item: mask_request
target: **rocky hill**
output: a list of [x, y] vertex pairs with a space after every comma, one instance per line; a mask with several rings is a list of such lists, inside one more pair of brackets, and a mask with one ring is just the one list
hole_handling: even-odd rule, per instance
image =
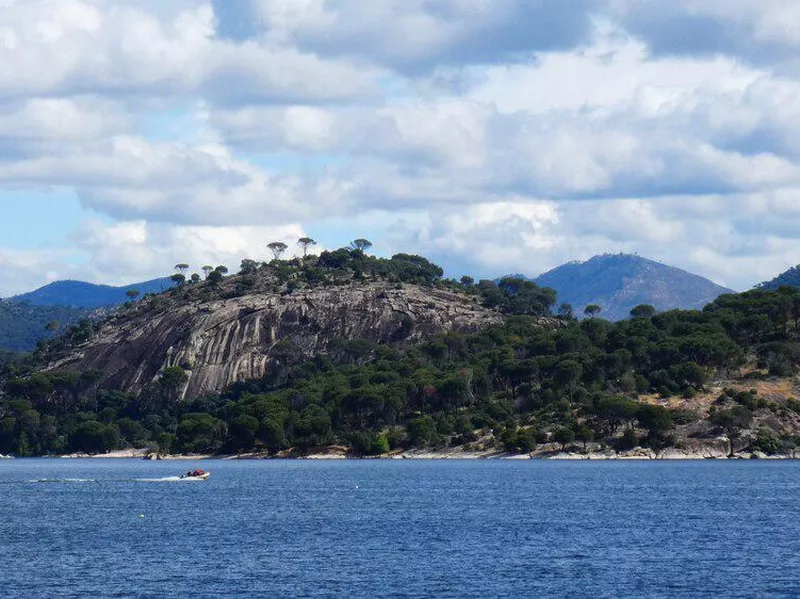
[[722, 295], [699, 313], [682, 311], [662, 315], [640, 310], [636, 317], [614, 323], [601, 319], [552, 318], [555, 291], [518, 279], [458, 283], [442, 279], [442, 269], [418, 256], [399, 254], [388, 260], [375, 258], [358, 249], [343, 248], [314, 258], [260, 263], [245, 260], [239, 274], [226, 277], [222, 267], [162, 294], [126, 305], [101, 321], [84, 321], [39, 349], [31, 359], [15, 361], [0, 369], [0, 452], [21, 456], [81, 452], [95, 454], [125, 448], [162, 453], [294, 456], [333, 449], [353, 455], [381, 455], [405, 451], [456, 451], [482, 455], [508, 453], [545, 456], [565, 451], [584, 456], [703, 457], [796, 456], [800, 450], [800, 405], [797, 388], [800, 291], [791, 288]]
[[189, 376], [183, 391], [184, 396], [195, 397], [221, 391], [232, 382], [263, 377], [275, 362], [297, 362], [322, 353], [333, 354], [343, 341], [355, 340], [400, 346], [420, 341], [436, 333], [455, 330], [470, 332], [501, 320], [499, 313], [481, 306], [476, 297], [461, 292], [412, 284], [400, 284], [378, 279], [302, 288], [290, 291], [278, 284], [271, 272], [263, 270], [257, 273], [231, 277], [216, 285], [208, 282], [185, 286], [122, 310], [105, 321], [89, 340], [71, 347], [51, 349], [50, 370], [101, 371], [103, 387], [136, 393], [152, 383], [169, 367], [181, 367]]
[[572, 262], [556, 268], [534, 279], [537, 284], [555, 289], [558, 294], [558, 303], [570, 303], [580, 317], [586, 305], [596, 304], [602, 307], [601, 317], [611, 320], [620, 320], [629, 317], [631, 308], [643, 304], [652, 305], [659, 311], [677, 308], [684, 309], [700, 309], [721, 295], [732, 291], [700, 276], [638, 256], [622, 254], [607, 254], [594, 257], [584, 262]]

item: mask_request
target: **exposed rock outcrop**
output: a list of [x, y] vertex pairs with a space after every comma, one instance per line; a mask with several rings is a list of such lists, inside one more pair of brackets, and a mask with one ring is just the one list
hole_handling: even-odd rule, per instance
[[400, 346], [419, 341], [437, 333], [454, 330], [470, 333], [502, 319], [498, 313], [480, 306], [470, 295], [409, 285], [399, 288], [387, 282], [371, 282], [300, 290], [290, 294], [260, 293], [230, 299], [175, 301], [156, 309], [145, 302], [118, 317], [109, 319], [92, 339], [50, 363], [49, 369], [96, 370], [103, 372], [102, 386], [136, 393], [155, 380], [166, 367], [179, 366], [188, 372], [190, 378], [183, 394], [189, 398], [220, 391], [232, 382], [262, 377], [281, 353], [289, 359], [301, 359], [328, 351], [332, 343], [342, 339], [361, 339]]

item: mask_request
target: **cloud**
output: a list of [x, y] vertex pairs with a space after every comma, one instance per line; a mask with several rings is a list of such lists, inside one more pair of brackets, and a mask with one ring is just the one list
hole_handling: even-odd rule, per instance
[[754, 64], [769, 65], [796, 58], [800, 45], [800, 34], [796, 25], [800, 20], [800, 5], [792, 0], [686, 0], [666, 3], [655, 0], [613, 0], [611, 5], [624, 28], [645, 41], [655, 56], [672, 55], [695, 56], [722, 54], [737, 57]]
[[214, 38], [214, 13], [208, 3], [168, 2], [156, 9], [156, 3], [112, 2], [101, 0], [27, 0], [14, 2], [5, 8], [0, 33], [0, 61], [5, 67], [0, 81], [0, 97], [97, 95], [173, 102], [201, 96], [210, 101], [220, 103], [257, 101], [262, 102], [339, 100], [375, 93], [377, 89], [377, 72], [333, 59], [329, 60], [289, 47], [248, 42], [238, 44]]
[[62, 250], [18, 250], [1, 248], [0, 255], [0, 297], [7, 298], [30, 290], [58, 279], [71, 272], [75, 272], [70, 265], [66, 253]]
[[[184, 226], [138, 220], [109, 223], [93, 219], [87, 221], [71, 234], [72, 243], [69, 247], [40, 250], [16, 250], [0, 249], [0, 277], [3, 281], [0, 296], [6, 297], [27, 291], [55, 280], [74, 278], [105, 284], [124, 285], [172, 274], [174, 263], [190, 262], [192, 272], [201, 272], [201, 267], [206, 264], [226, 266], [235, 273], [243, 259], [266, 260], [272, 258], [266, 246], [271, 241], [282, 241], [290, 247], [286, 255], [300, 255], [296, 240], [308, 235], [302, 225], [228, 227], [222, 226]], [[321, 241], [313, 250], [318, 253], [326, 248]]]
[[223, 146], [190, 146], [174, 143], [152, 143], [142, 138], [123, 136], [85, 146], [83, 153], [74, 153], [74, 145], [60, 146], [55, 153], [0, 163], [0, 182], [10, 186], [70, 186], [75, 188], [83, 206], [122, 220], [143, 219], [184, 224], [221, 225], [242, 225], [248, 223], [284, 223], [347, 210], [346, 183], [322, 175], [312, 179], [284, 173], [271, 174], [246, 161], [236, 160]]
[[153, 276], [175, 261], [233, 261], [263, 246], [265, 237], [296, 234], [311, 227], [317, 237], [375, 236], [379, 250], [429, 252], [451, 270], [492, 274], [510, 270], [540, 271], [567, 260], [606, 251], [638, 251], [742, 287], [762, 279], [770, 258], [782, 266], [798, 249], [800, 175], [798, 45], [798, 6], [787, 0], [681, 0], [667, 4], [653, 0], [504, 0], [268, 0], [4, 0], [0, 33], [0, 189], [64, 190], [79, 198], [89, 217], [103, 216], [102, 224], [91, 221], [61, 253], [79, 252], [81, 260], [43, 253], [3, 253], [11, 281], [29, 267], [31, 282], [53, 274], [112, 278]]
[[344, 57], [388, 67], [398, 72], [412, 75], [432, 71], [438, 67], [493, 63], [511, 60], [529, 60], [534, 52], [575, 47], [590, 40], [592, 28], [591, 11], [594, 3], [590, 0], [570, 0], [565, 4], [536, 0], [506, 0], [500, 3], [487, 0], [382, 0], [367, 3], [354, 0], [248, 0], [234, 3], [224, 0], [213, 0], [217, 29], [221, 37], [235, 40], [262, 39], [290, 45], [318, 54]]
[[[711, 205], [711, 210], [686, 210], [687, 205], [694, 201], [681, 198], [650, 200], [579, 201], [564, 203], [522, 201], [471, 206], [456, 215], [447, 212], [429, 213], [425, 218], [405, 217], [387, 231], [389, 251], [410, 251], [422, 253], [446, 265], [449, 277], [468, 274], [492, 278], [503, 274], [519, 272], [533, 277], [570, 260], [585, 260], [596, 254], [611, 252], [636, 253], [704, 275], [721, 284], [742, 290], [773, 276], [797, 262], [800, 242], [796, 235], [783, 235], [770, 223], [754, 226], [764, 214], [772, 214], [773, 220], [788, 219], [788, 227], [797, 226], [800, 214], [796, 205], [780, 213], [774, 212], [789, 196], [764, 204], [758, 196], [712, 196], [703, 198], [703, 205]], [[732, 220], [730, 214], [741, 215]]]
[[104, 280], [110, 273], [114, 273], [113, 281], [123, 285], [156, 275], [166, 276], [171, 274], [173, 264], [186, 261], [190, 263], [192, 272], [199, 272], [203, 264], [226, 265], [232, 272], [236, 272], [242, 259], [266, 260], [270, 256], [266, 246], [270, 241], [283, 241], [291, 248], [296, 248], [297, 239], [307, 235], [301, 225], [228, 227], [222, 226], [180, 226], [139, 221], [124, 221], [110, 225], [97, 221], [90, 221], [74, 233], [75, 246], [87, 256], [83, 270], [96, 280]]

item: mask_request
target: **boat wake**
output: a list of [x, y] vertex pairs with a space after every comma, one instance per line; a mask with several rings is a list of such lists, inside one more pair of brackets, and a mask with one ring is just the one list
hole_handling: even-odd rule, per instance
[[97, 483], [101, 482], [114, 483], [128, 482], [145, 483], [158, 483], [181, 482], [194, 482], [202, 479], [195, 477], [167, 476], [165, 477], [152, 477], [113, 479], [70, 478], [42, 478], [25, 480], [24, 482], [42, 484], [47, 483], [54, 484], [63, 483], [61, 484], [78, 483]]
[[151, 478], [140, 478], [130, 479], [134, 482], [189, 482], [201, 479], [199, 479], [192, 477], [168, 476], [169, 477]]
[[43, 478], [39, 479], [31, 479], [25, 481], [28, 483], [93, 483], [98, 482], [97, 479], [79, 478]]

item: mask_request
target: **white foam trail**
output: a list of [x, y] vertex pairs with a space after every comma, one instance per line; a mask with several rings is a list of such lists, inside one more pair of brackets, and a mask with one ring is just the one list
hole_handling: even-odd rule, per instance
[[97, 479], [71, 478], [44, 478], [40, 479], [30, 479], [25, 482], [32, 483], [88, 483], [97, 482]]
[[168, 476], [170, 477], [150, 478], [136, 478], [131, 480], [138, 482], [187, 482], [191, 481], [202, 480], [195, 477], [188, 477], [182, 478], [179, 476]]
[[[148, 478], [112, 479], [103, 479], [109, 482], [147, 482], [151, 483], [172, 482], [191, 482], [202, 481], [203, 479], [194, 477], [166, 476], [168, 477]], [[24, 482], [28, 483], [94, 483], [99, 482], [98, 479], [80, 478], [42, 478], [38, 479], [29, 479]]]

